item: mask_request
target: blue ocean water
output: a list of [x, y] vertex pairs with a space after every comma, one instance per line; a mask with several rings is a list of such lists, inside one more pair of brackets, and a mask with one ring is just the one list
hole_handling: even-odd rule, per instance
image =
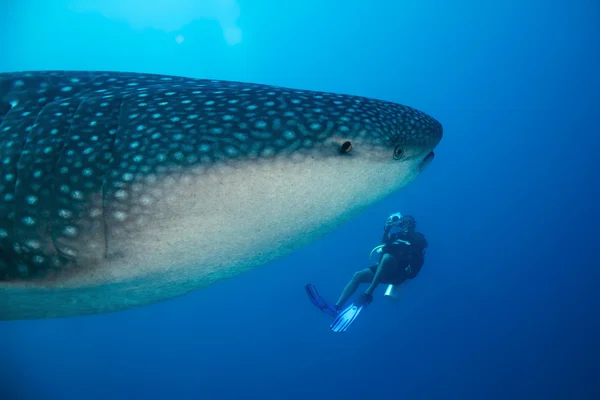
[[[48, 69], [120, 70], [246, 81], [368, 96], [403, 103], [427, 112], [443, 123], [444, 136], [431, 166], [414, 183], [377, 204], [341, 228], [285, 258], [190, 295], [148, 307], [113, 314], [67, 319], [0, 323], [0, 399], [106, 399], [167, 398], [180, 399], [279, 398], [352, 399], [595, 399], [600, 398], [598, 304], [600, 195], [598, 110], [600, 106], [600, 6], [591, 0], [561, 1], [330, 1], [142, 0], [7, 0], [0, 5], [1, 71]], [[326, 297], [335, 298], [354, 272], [367, 266], [369, 251], [379, 242], [383, 220], [394, 210], [413, 214], [429, 242], [425, 264], [418, 278], [408, 284], [397, 306], [383, 300], [382, 288], [348, 332], [334, 335], [328, 328], [329, 319], [311, 306], [302, 287], [312, 281]]]

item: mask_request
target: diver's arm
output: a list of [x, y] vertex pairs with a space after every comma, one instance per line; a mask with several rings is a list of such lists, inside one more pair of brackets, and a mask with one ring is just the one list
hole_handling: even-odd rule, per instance
[[386, 225], [384, 228], [383, 236], [382, 237], [381, 242], [386, 244], [390, 242], [391, 240], [389, 236], [389, 233], [391, 229], [391, 226]]

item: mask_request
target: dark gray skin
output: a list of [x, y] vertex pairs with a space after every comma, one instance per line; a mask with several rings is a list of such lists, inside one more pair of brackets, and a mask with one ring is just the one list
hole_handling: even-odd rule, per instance
[[[264, 85], [131, 73], [101, 72], [45, 71], [0, 74], [0, 309], [0, 319], [48, 318], [116, 311], [171, 298], [211, 284], [284, 255], [320, 237], [415, 178], [433, 160], [433, 150], [442, 138], [442, 125], [428, 115], [407, 106], [355, 96], [298, 90]], [[240, 230], [252, 234], [237, 237]]]

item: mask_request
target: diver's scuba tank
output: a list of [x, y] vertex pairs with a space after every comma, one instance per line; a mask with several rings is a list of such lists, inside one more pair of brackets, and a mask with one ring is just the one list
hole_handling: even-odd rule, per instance
[[404, 283], [395, 285], [389, 284], [385, 292], [384, 297], [389, 300], [394, 302], [398, 302], [400, 299], [401, 294]]

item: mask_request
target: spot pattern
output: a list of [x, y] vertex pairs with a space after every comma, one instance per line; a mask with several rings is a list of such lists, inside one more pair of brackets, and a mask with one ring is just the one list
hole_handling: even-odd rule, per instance
[[40, 263], [49, 261], [58, 267], [58, 252], [54, 245], [52, 236], [48, 234], [51, 230], [55, 202], [58, 194], [54, 190], [55, 179], [62, 171], [56, 168], [64, 148], [64, 144], [74, 117], [82, 100], [52, 102], [43, 107], [38, 114], [36, 123], [31, 131], [23, 148], [17, 164], [17, 182], [15, 188], [15, 197], [13, 206], [14, 214], [14, 237], [21, 245], [19, 250], [23, 261], [31, 262], [35, 257]]
[[[55, 195], [54, 215], [52, 216], [53, 242], [60, 255], [80, 264], [91, 263], [105, 257], [105, 222], [103, 218], [103, 187], [107, 168], [112, 158], [112, 154], [122, 99], [116, 96], [105, 95], [103, 96], [86, 98], [79, 105], [63, 144], [60, 157], [54, 169], [58, 172], [55, 176], [53, 191]], [[57, 214], [57, 210], [62, 211], [62, 215]]]
[[[441, 140], [441, 125], [427, 114], [403, 105], [355, 96], [298, 90], [264, 85], [133, 73], [47, 71], [0, 74], [0, 280], [33, 279], [53, 270], [90, 267], [105, 257], [112, 238], [125, 231], [138, 228], [152, 217], [152, 204], [169, 193], [156, 189], [154, 184], [158, 179], [176, 184], [184, 171], [200, 174], [217, 164], [224, 164], [243, 159], [248, 161], [311, 151], [333, 137], [360, 138], [363, 143], [390, 146], [390, 160], [394, 145], [424, 146]], [[332, 151], [330, 157], [339, 157], [339, 151]]]

